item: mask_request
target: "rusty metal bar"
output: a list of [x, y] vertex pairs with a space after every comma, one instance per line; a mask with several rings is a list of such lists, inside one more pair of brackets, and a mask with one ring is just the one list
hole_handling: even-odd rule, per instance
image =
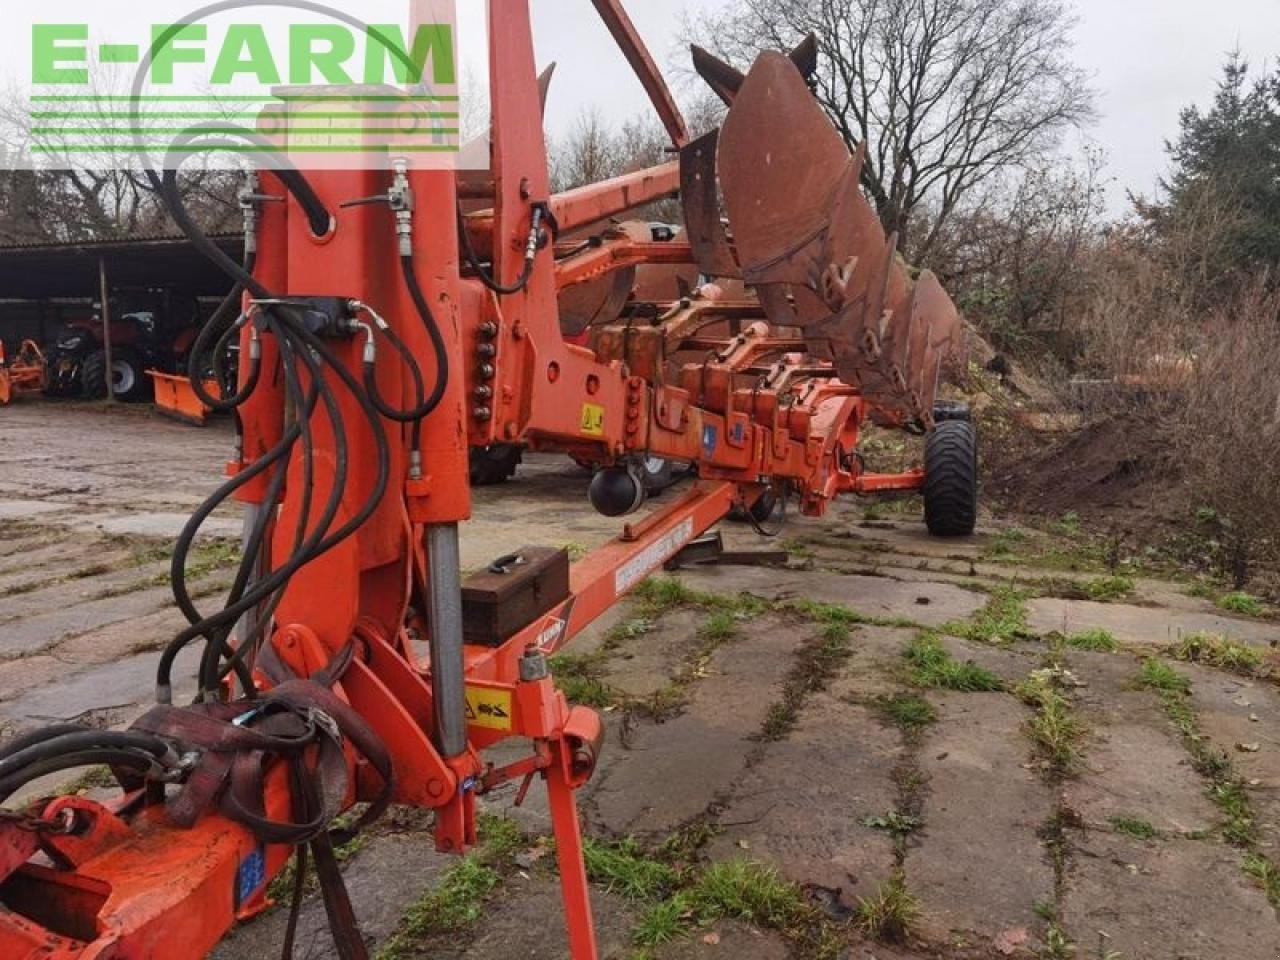
[[687, 125], [669, 88], [620, 0], [593, 0], [593, 4], [637, 76], [656, 110], [675, 147], [683, 147], [690, 139]]

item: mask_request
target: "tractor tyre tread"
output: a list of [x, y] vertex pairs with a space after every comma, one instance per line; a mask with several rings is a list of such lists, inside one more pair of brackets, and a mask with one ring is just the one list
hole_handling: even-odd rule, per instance
[[934, 537], [958, 537], [972, 534], [976, 526], [978, 510], [979, 464], [976, 428], [969, 420], [943, 420], [931, 431], [926, 439], [924, 500], [926, 525]]

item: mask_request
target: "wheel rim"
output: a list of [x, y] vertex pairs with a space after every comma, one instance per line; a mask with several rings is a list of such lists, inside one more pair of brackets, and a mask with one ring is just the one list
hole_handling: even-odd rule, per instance
[[136, 384], [136, 374], [131, 365], [124, 361], [114, 361], [112, 368], [112, 389], [114, 394], [125, 394], [131, 392]]

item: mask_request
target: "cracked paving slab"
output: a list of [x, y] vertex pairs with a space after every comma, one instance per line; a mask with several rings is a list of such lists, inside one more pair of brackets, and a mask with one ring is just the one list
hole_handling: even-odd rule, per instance
[[1124, 958], [1196, 960], [1274, 960], [1280, 951], [1280, 928], [1263, 892], [1246, 880], [1240, 868], [1241, 852], [1212, 842], [1185, 840], [1146, 843], [1123, 836], [1089, 833], [1075, 840], [1074, 860], [1063, 912], [1064, 925], [1083, 952], [1101, 943]]
[[803, 631], [769, 616], [740, 624], [741, 636], [715, 650], [702, 676], [690, 688], [691, 699], [682, 714], [665, 723], [635, 722], [626, 746], [606, 769], [598, 771], [584, 804], [586, 820], [599, 832], [611, 835], [666, 834], [703, 813], [713, 801], [729, 790], [742, 772], [769, 708], [779, 697], [786, 659], [804, 641]]
[[879, 577], [812, 571], [710, 566], [691, 569], [682, 573], [682, 579], [698, 589], [731, 594], [743, 591], [772, 600], [804, 599], [843, 605], [868, 616], [887, 619], [904, 619], [926, 626], [937, 626], [952, 620], [965, 619], [984, 604], [986, 599], [982, 594], [947, 583], [927, 582], [901, 582]]
[[1210, 829], [1218, 820], [1218, 812], [1207, 796], [1203, 780], [1193, 768], [1179, 734], [1171, 726], [1151, 693], [1133, 688], [1137, 665], [1132, 658], [1122, 655], [1073, 651], [1070, 656], [1070, 670], [1084, 686], [1076, 690], [1077, 711], [1091, 732], [1079, 778], [1063, 785], [1065, 804], [1089, 825], [1108, 828], [1113, 817], [1139, 818], [1166, 834], [1189, 834]]
[[883, 816], [895, 808], [896, 788], [890, 776], [899, 758], [900, 738], [896, 731], [883, 727], [869, 708], [847, 703], [831, 693], [814, 694], [804, 706], [798, 723], [785, 740], [764, 746], [762, 757], [741, 775], [716, 819], [723, 829], [709, 850], [715, 860], [744, 856], [770, 863], [791, 881], [832, 891], [844, 909], [855, 910], [859, 898], [872, 896], [894, 869], [894, 850], [891, 835], [866, 825], [869, 819]]
[[905, 864], [909, 884], [923, 902], [925, 932], [933, 939], [947, 943], [955, 936], [976, 935], [987, 942], [1006, 929], [1037, 926], [1036, 904], [1053, 901], [1054, 874], [1037, 833], [1054, 809], [1053, 793], [1029, 768], [1030, 747], [1021, 732], [1028, 715], [1016, 699], [1004, 694], [929, 694], [938, 711], [938, 721], [925, 736], [919, 751], [919, 766], [928, 778], [922, 841], [909, 850]]
[[1280, 625], [1263, 621], [1237, 619], [1216, 614], [1127, 604], [1048, 598], [1037, 598], [1027, 603], [1028, 623], [1032, 629], [1040, 632], [1059, 631], [1069, 634], [1092, 629], [1106, 630], [1122, 643], [1129, 645], [1173, 646], [1187, 636], [1198, 633], [1224, 634], [1234, 639], [1260, 646], [1267, 646], [1280, 639]]

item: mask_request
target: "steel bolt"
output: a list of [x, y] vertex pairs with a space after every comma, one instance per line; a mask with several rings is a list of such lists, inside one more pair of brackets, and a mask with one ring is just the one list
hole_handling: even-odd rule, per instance
[[549, 669], [546, 656], [535, 646], [530, 646], [523, 655], [519, 663], [519, 675], [522, 682], [530, 683], [544, 679], [549, 676]]
[[492, 419], [492, 410], [488, 407], [481, 406], [474, 408], [473, 413], [474, 418], [481, 421], [487, 421]]

